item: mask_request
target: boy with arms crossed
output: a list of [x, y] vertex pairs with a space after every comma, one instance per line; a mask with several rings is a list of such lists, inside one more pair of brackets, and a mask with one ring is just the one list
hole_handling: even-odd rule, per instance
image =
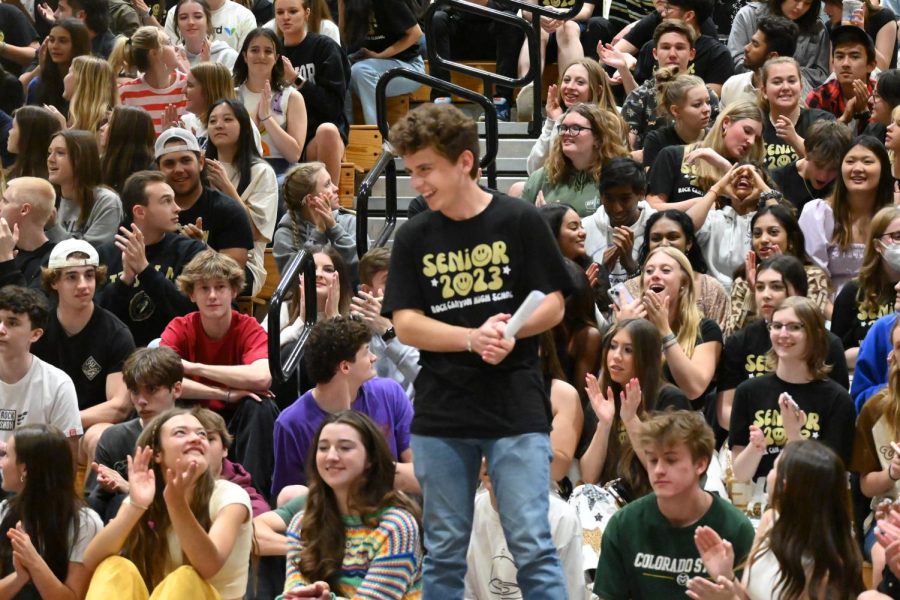
[[[518, 582], [525, 599], [568, 597], [559, 558], [552, 542], [548, 520], [549, 456], [549, 400], [539, 371], [536, 335], [556, 325], [563, 316], [563, 292], [571, 285], [554, 238], [534, 208], [498, 193], [484, 191], [477, 185], [479, 143], [475, 123], [450, 105], [425, 105], [409, 113], [391, 129], [390, 141], [409, 169], [415, 191], [423, 196], [431, 211], [417, 215], [398, 231], [392, 253], [383, 314], [392, 319], [400, 342], [420, 348], [422, 369], [416, 380], [416, 410], [411, 430], [415, 474], [423, 488], [426, 555], [423, 572], [423, 594], [428, 598], [459, 599], [463, 598], [466, 557], [473, 517], [473, 501], [483, 454], [486, 458], [503, 521], [504, 534], [518, 567]], [[508, 319], [534, 288], [548, 295], [518, 333], [519, 339], [506, 339], [503, 334]]]

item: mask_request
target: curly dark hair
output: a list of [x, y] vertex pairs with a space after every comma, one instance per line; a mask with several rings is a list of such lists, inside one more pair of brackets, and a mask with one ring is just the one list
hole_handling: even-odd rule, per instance
[[46, 297], [35, 289], [11, 285], [0, 288], [0, 310], [7, 310], [17, 315], [27, 314], [30, 320], [32, 330], [45, 327], [49, 317], [49, 306]]
[[334, 318], [318, 322], [313, 328], [308, 339], [304, 357], [308, 375], [314, 384], [328, 383], [334, 376], [341, 361], [353, 362], [359, 349], [371, 340], [371, 332], [365, 324], [349, 317], [339, 316]]

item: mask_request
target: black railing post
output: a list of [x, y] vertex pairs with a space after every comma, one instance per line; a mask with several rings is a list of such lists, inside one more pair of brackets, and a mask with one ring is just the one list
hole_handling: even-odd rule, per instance
[[[486, 83], [511, 87], [522, 87], [530, 82], [534, 82], [534, 98], [533, 113], [529, 128], [529, 135], [539, 135], [541, 127], [541, 68], [539, 52], [540, 28], [540, 16], [562, 20], [572, 19], [580, 12], [584, 0], [574, 0], [574, 4], [564, 13], [550, 7], [545, 7], [522, 0], [504, 0], [504, 4], [512, 8], [517, 8], [530, 13], [531, 23], [513, 13], [501, 11], [462, 0], [434, 0], [423, 15], [424, 31], [428, 41], [427, 48], [430, 65], [482, 79]], [[434, 43], [433, 19], [434, 11], [444, 7], [481, 16], [516, 27], [524, 32], [528, 43], [530, 64], [528, 73], [519, 78], [511, 78], [465, 65], [440, 56]], [[485, 85], [486, 92], [491, 88]]]
[[[311, 330], [317, 319], [316, 269], [312, 254], [301, 248], [290, 261], [282, 274], [281, 280], [271, 298], [268, 313], [268, 349], [270, 373], [275, 383], [285, 383], [296, 368]], [[282, 362], [281, 341], [281, 307], [288, 294], [297, 294], [299, 276], [302, 272], [304, 281], [305, 311], [304, 330], [286, 358]]]
[[[480, 167], [488, 173], [489, 187], [496, 188], [496, 169], [495, 161], [498, 150], [499, 137], [497, 117], [493, 101], [478, 93], [431, 76], [404, 68], [395, 68], [383, 73], [376, 87], [377, 125], [384, 139], [387, 140], [389, 131], [386, 114], [386, 89], [391, 80], [398, 78], [405, 78], [434, 88], [451, 95], [457, 95], [474, 104], [478, 104], [484, 109], [485, 119], [485, 151], [479, 163]], [[362, 257], [368, 246], [368, 230], [369, 200], [375, 184], [381, 176], [385, 174], [386, 194], [386, 212], [385, 223], [375, 240], [373, 247], [378, 247], [386, 244], [396, 226], [396, 166], [394, 162], [395, 157], [390, 148], [389, 143], [385, 142], [382, 154], [361, 183], [356, 205], [357, 217], [356, 239], [358, 256]]]

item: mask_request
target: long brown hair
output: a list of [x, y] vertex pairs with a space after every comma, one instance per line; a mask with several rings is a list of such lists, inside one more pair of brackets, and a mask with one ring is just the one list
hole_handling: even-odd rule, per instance
[[[170, 560], [167, 537], [171, 522], [163, 495], [166, 480], [164, 470], [156, 460], [151, 460], [151, 467], [155, 476], [156, 486], [154, 499], [126, 540], [124, 547], [124, 553], [136, 566], [148, 588], [153, 590], [167, 574], [166, 567]], [[189, 505], [192, 513], [204, 530], [208, 532], [212, 522], [209, 513], [209, 504], [215, 482], [209, 467], [197, 480]], [[151, 447], [155, 458], [162, 452], [161, 435], [162, 426], [173, 417], [192, 413], [192, 411], [181, 408], [173, 408], [157, 416], [148, 424], [139, 437], [136, 443], [137, 448]], [[185, 554], [184, 561], [190, 562]]]
[[[831, 448], [815, 440], [804, 440], [787, 444], [782, 452], [777, 469], [774, 490], [770, 492], [773, 508], [777, 515], [772, 526], [763, 536], [754, 554], [754, 560], [770, 550], [778, 562], [779, 574], [776, 586], [781, 589], [780, 597], [786, 600], [843, 598], [854, 597], [864, 590], [862, 575], [862, 557], [852, 531], [853, 514], [845, 467], [841, 459]], [[811, 511], [810, 500], [815, 501], [815, 508]]]
[[377, 526], [378, 517], [384, 510], [395, 507], [405, 509], [419, 522], [420, 516], [419, 506], [402, 492], [394, 490], [395, 465], [384, 434], [368, 416], [352, 410], [346, 410], [327, 416], [316, 433], [307, 462], [307, 475], [309, 486], [306, 507], [302, 517], [302, 537], [297, 568], [310, 581], [324, 581], [339, 595], [347, 595], [339, 581], [345, 552], [345, 528], [334, 492], [318, 473], [316, 457], [320, 437], [324, 427], [330, 424], [346, 424], [357, 431], [365, 448], [368, 465], [366, 472], [355, 481], [348, 497], [348, 509], [354, 514], [359, 515], [367, 526]]
[[623, 331], [630, 335], [634, 369], [634, 375], [641, 385], [641, 403], [637, 413], [642, 419], [647, 414], [655, 410], [660, 390], [668, 384], [663, 379], [662, 357], [660, 353], [661, 341], [659, 333], [651, 323], [644, 319], [625, 319], [614, 324], [604, 336], [601, 352], [601, 369], [599, 377], [600, 390], [605, 394], [608, 388], [612, 388], [616, 413], [613, 419], [608, 445], [607, 456], [601, 476], [601, 481], [605, 482], [620, 477], [626, 481], [635, 498], [645, 495], [651, 491], [648, 474], [638, 459], [627, 437], [620, 438], [619, 433], [621, 427], [620, 406], [620, 393], [624, 391], [623, 387], [610, 378], [607, 365], [607, 358], [614, 336]]
[[4, 568], [3, 575], [9, 574], [6, 565], [11, 567], [12, 547], [6, 534], [20, 520], [25, 531], [31, 538], [32, 542], [55, 576], [61, 581], [65, 581], [68, 573], [70, 553], [73, 541], [78, 539], [81, 526], [80, 510], [85, 504], [75, 492], [74, 461], [68, 441], [61, 431], [52, 425], [30, 424], [16, 429], [13, 436], [17, 464], [24, 465], [26, 469], [23, 489], [8, 500], [8, 510], [0, 526], [0, 559]]
[[587, 101], [613, 113], [618, 114], [618, 110], [608, 77], [600, 64], [593, 58], [587, 57], [571, 61], [559, 75], [557, 86], [558, 99], [561, 107], [568, 108], [565, 104], [562, 95], [562, 85], [564, 77], [572, 66], [579, 65], [583, 67], [588, 75], [588, 88], [590, 93]]
[[[595, 186], [599, 184], [601, 170], [608, 160], [617, 156], [628, 156], [628, 151], [624, 141], [626, 131], [618, 114], [611, 112], [593, 104], [581, 103], [567, 109], [560, 119], [560, 124], [568, 114], [575, 113], [585, 118], [591, 124], [591, 132], [597, 142], [595, 159], [590, 168], [590, 174]], [[577, 173], [571, 161], [562, 151], [562, 136], [556, 136], [552, 142], [548, 157], [544, 166], [547, 181], [553, 184], [563, 183]]]
[[108, 125], [106, 143], [101, 160], [101, 182], [121, 194], [126, 179], [132, 174], [152, 167], [154, 158], [153, 150], [156, 137], [152, 119], [148, 113], [140, 108], [128, 106], [117, 106], [112, 112]]
[[78, 225], [83, 226], [89, 217], [94, 205], [94, 193], [96, 188], [101, 185], [101, 174], [99, 152], [95, 135], [87, 131], [69, 129], [58, 132], [55, 137], [62, 137], [67, 148], [68, 158], [71, 163], [73, 176], [75, 180], [74, 191], [74, 197], [69, 199], [80, 207]]
[[25, 105], [16, 110], [13, 117], [19, 131], [18, 142], [18, 150], [15, 161], [6, 174], [8, 180], [24, 176], [30, 176], [48, 179], [47, 157], [49, 144], [62, 127], [60, 123], [49, 110], [39, 106]]

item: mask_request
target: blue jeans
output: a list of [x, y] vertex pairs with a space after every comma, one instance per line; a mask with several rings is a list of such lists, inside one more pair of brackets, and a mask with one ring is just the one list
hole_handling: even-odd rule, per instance
[[[359, 99], [366, 124], [376, 124], [377, 118], [375, 91], [377, 83], [382, 74], [390, 69], [397, 67], [406, 67], [424, 74], [424, 61], [419, 55], [408, 62], [395, 59], [365, 59], [353, 64], [351, 70], [350, 89]], [[387, 89], [387, 96], [390, 97], [413, 93], [420, 87], [419, 83], [403, 78], [397, 78], [390, 83]]]
[[568, 598], [558, 553], [552, 541], [548, 518], [549, 504], [549, 466], [552, 456], [548, 434], [531, 433], [495, 439], [473, 438], [447, 438], [413, 435], [411, 442], [414, 458], [415, 475], [422, 487], [424, 498], [423, 516], [426, 553], [423, 570], [423, 596], [425, 600], [454, 600], [463, 598], [466, 558], [473, 521], [473, 500], [477, 485], [482, 455], [487, 459], [488, 471], [497, 500], [501, 522], [508, 546], [518, 567], [517, 580], [524, 599]]

